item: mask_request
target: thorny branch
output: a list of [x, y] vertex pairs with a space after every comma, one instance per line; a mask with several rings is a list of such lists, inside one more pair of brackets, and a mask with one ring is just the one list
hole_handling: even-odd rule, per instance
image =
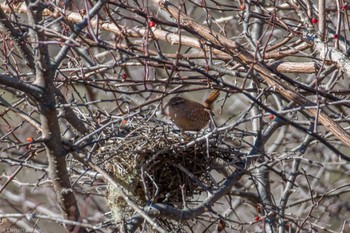
[[[336, 8], [323, 1], [287, 1], [282, 3], [271, 1], [248, 2], [184, 1], [175, 4], [164, 0], [142, 1], [25, 1], [24, 2], [2, 1], [0, 11], [0, 89], [0, 160], [3, 170], [1, 189], [0, 215], [7, 220], [2, 223], [30, 231], [49, 231], [43, 221], [52, 223], [51, 231], [85, 232], [93, 229], [103, 232], [176, 232], [243, 232], [298, 232], [320, 230], [337, 232], [347, 228], [349, 215], [348, 188], [349, 105], [348, 10], [345, 2], [337, 1]], [[163, 109], [169, 99], [177, 94], [204, 104], [204, 98], [213, 89], [220, 90], [221, 96], [214, 104], [210, 125], [199, 133], [179, 132], [166, 116], [167, 109]]]

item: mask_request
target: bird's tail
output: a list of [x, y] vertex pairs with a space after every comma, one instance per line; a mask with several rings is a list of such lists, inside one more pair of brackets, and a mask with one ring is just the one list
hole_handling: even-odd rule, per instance
[[207, 109], [211, 109], [213, 105], [214, 102], [216, 101], [220, 94], [220, 91], [218, 90], [215, 90], [211, 91], [204, 103], [204, 105]]

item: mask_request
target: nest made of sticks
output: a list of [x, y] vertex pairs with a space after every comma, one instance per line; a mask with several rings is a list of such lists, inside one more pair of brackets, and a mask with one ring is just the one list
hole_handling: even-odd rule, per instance
[[[110, 140], [101, 143], [98, 155], [94, 158], [95, 162], [105, 169], [114, 179], [127, 189], [130, 195], [142, 205], [145, 205], [147, 201], [169, 203], [180, 207], [184, 201], [190, 200], [194, 195], [212, 188], [217, 185], [212, 176], [211, 172], [215, 169], [222, 173], [235, 167], [230, 165], [230, 162], [238, 160], [237, 151], [223, 142], [221, 135], [212, 135], [208, 138], [202, 137], [202, 141], [197, 139], [203, 134], [185, 134], [175, 130], [173, 125], [149, 119], [146, 123], [139, 119], [135, 119], [124, 125], [120, 124], [109, 132], [114, 132]], [[132, 212], [121, 198], [119, 193], [111, 187], [107, 196], [108, 202], [113, 210], [119, 215], [123, 213], [124, 217], [128, 212]], [[120, 219], [121, 215], [115, 218]]]

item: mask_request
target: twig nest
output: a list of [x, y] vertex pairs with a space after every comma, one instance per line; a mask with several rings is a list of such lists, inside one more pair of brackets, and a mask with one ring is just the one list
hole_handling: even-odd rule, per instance
[[[219, 135], [203, 137], [199, 140], [197, 134], [184, 134], [174, 130], [173, 125], [166, 125], [148, 121], [147, 124], [132, 124], [124, 125], [117, 129], [111, 139], [105, 142], [101, 143], [100, 153], [94, 162], [101, 166], [120, 184], [127, 190], [134, 200], [143, 207], [148, 202], [157, 202], [168, 203], [174, 206], [181, 208], [183, 203], [191, 199], [193, 195], [198, 194], [206, 189], [212, 189], [217, 185], [212, 176], [212, 171], [219, 165], [222, 172], [226, 169], [230, 169], [229, 166], [222, 166], [223, 162], [228, 165], [233, 158], [237, 158], [236, 151], [221, 142]], [[126, 204], [120, 196], [121, 195], [110, 186], [107, 196], [108, 202], [115, 216], [116, 221], [131, 215], [132, 211]], [[110, 128], [110, 132], [115, 131]]]

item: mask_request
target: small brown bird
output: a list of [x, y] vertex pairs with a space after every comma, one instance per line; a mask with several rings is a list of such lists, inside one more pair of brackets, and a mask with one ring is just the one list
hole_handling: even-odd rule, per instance
[[213, 90], [203, 104], [187, 99], [180, 97], [172, 97], [169, 101], [164, 107], [169, 109], [167, 114], [171, 119], [181, 130], [186, 131], [199, 131], [207, 126], [210, 119], [210, 111], [215, 100], [219, 97], [220, 93], [218, 90]]

